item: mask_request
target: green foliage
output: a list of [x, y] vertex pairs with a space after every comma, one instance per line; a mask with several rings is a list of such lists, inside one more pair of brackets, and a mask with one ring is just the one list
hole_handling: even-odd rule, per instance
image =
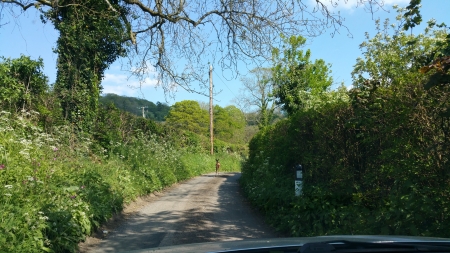
[[218, 154], [226, 153], [227, 154], [233, 154], [237, 153], [238, 154], [245, 155], [247, 152], [246, 146], [241, 144], [235, 144], [223, 141], [219, 139], [214, 139], [213, 148], [215, 153]]
[[419, 10], [421, 0], [410, 0], [410, 3], [406, 8], [407, 11], [404, 13], [403, 17], [406, 21], [403, 27], [404, 30], [408, 30], [414, 28], [415, 26], [420, 24], [422, 20], [422, 17]]
[[[209, 141], [206, 136], [160, 124], [119, 110], [112, 104], [99, 107], [95, 117], [94, 123], [90, 125], [90, 132], [80, 131], [80, 125], [69, 124], [59, 117], [61, 110], [59, 102], [53, 92], [48, 90], [45, 77], [41, 73], [42, 61], [31, 61], [27, 56], [14, 60], [7, 59], [0, 64], [1, 94], [8, 98], [0, 106], [13, 112], [0, 111], [0, 205], [2, 209], [0, 215], [0, 252], [76, 252], [78, 242], [83, 240], [115, 213], [119, 212], [125, 204], [139, 196], [153, 192], [185, 179], [215, 170], [215, 159], [219, 158], [222, 163], [222, 171], [239, 171], [240, 156], [230, 152], [245, 152], [242, 144], [236, 145], [221, 141], [216, 144], [217, 155], [213, 156], [206, 155], [205, 150], [209, 150]], [[234, 107], [228, 107], [222, 110], [227, 116], [232, 117], [234, 126], [238, 128], [242, 122], [242, 113]], [[40, 112], [26, 110], [33, 108]]]
[[216, 105], [214, 108], [214, 137], [219, 139], [225, 141], [233, 143], [238, 143], [242, 144], [242, 137], [244, 132], [245, 124], [245, 119], [244, 115], [241, 110], [234, 106], [228, 106], [224, 108]]
[[130, 114], [130, 113], [121, 111], [114, 106], [114, 104], [109, 104], [109, 105], [100, 107], [99, 110], [93, 131], [93, 137], [101, 147], [108, 150], [113, 146], [113, 144], [118, 142], [123, 143], [127, 143], [140, 134], [148, 135], [155, 134], [162, 134], [162, 127], [150, 120]]
[[[309, 236], [331, 234], [397, 234], [450, 237], [443, 228], [450, 225], [450, 217], [445, 210], [450, 204], [448, 200], [450, 192], [447, 186], [450, 182], [448, 162], [450, 139], [448, 135], [449, 117], [443, 117], [440, 111], [448, 107], [449, 90], [435, 90], [428, 92], [413, 86], [394, 94], [390, 89], [380, 88], [375, 90], [369, 86], [363, 91], [351, 91], [352, 104], [341, 103], [302, 112], [258, 133], [250, 144], [249, 158], [243, 168], [242, 184], [247, 195], [269, 218], [270, 223], [283, 232], [296, 236]], [[294, 172], [292, 168], [297, 161], [304, 166], [304, 195], [298, 199], [294, 197]]]
[[41, 108], [43, 103], [42, 99], [48, 88], [48, 78], [42, 73], [43, 65], [43, 61], [40, 57], [38, 60], [32, 60], [28, 57], [22, 55], [20, 58], [14, 59], [0, 57], [0, 107], [15, 112], [21, 110], [37, 110]]
[[307, 108], [305, 104], [310, 98], [310, 96], [315, 96], [324, 92], [332, 85], [332, 78], [329, 76], [331, 71], [326, 63], [321, 59], [311, 62], [310, 58], [311, 54], [310, 50], [304, 51], [299, 49], [306, 43], [306, 39], [300, 36], [293, 36], [286, 38], [282, 36], [284, 43], [281, 49], [275, 48], [273, 51], [273, 58], [272, 77], [274, 88], [273, 95], [276, 99], [276, 103], [282, 105], [282, 109], [286, 111], [288, 114], [292, 114], [302, 109]]
[[[57, 8], [52, 8], [43, 15], [42, 19], [51, 21], [60, 34], [58, 39], [56, 52], [58, 56], [57, 67], [57, 79], [54, 88], [60, 99], [64, 118], [77, 126], [82, 131], [91, 131], [96, 116], [98, 105], [98, 100], [101, 88], [100, 84], [105, 70], [120, 56], [125, 56], [123, 45], [126, 31], [125, 25], [120, 20], [120, 15], [127, 15], [127, 10], [118, 5], [118, 1], [99, 2], [95, 0], [80, 0], [72, 1], [60, 0]], [[109, 5], [114, 6], [115, 12]]]
[[[201, 108], [197, 101], [180, 101], [173, 105], [166, 119], [168, 125], [177, 129], [182, 130], [186, 133], [183, 138], [190, 143], [187, 143], [190, 148], [200, 145], [204, 151], [210, 151], [209, 126], [209, 118], [208, 111]], [[241, 110], [234, 106], [228, 106], [224, 108], [216, 105], [214, 108], [214, 150], [216, 153], [227, 152], [245, 152], [243, 137], [245, 133], [245, 117]]]
[[[450, 88], [447, 77], [449, 69], [448, 59], [440, 53], [446, 50], [447, 33], [441, 28], [425, 35], [409, 36], [399, 32], [392, 38], [384, 31], [363, 44], [365, 59], [359, 59], [353, 73], [356, 87], [346, 94], [344, 89], [325, 96], [329, 103], [318, 103], [309, 110], [301, 110], [271, 127], [259, 132], [251, 141], [249, 147], [249, 157], [242, 169], [242, 183], [245, 192], [252, 202], [268, 216], [270, 223], [281, 231], [296, 236], [308, 236], [336, 234], [386, 234], [449, 237], [450, 233], [443, 228], [450, 226], [450, 216], [448, 212], [450, 191], [450, 160], [450, 113]], [[294, 172], [293, 165], [297, 163], [302, 163], [304, 170], [303, 196], [294, 197]], [[438, 72], [444, 79], [434, 78]]]
[[229, 155], [222, 153], [212, 156], [208, 154], [196, 154], [189, 152], [185, 152], [181, 158], [186, 167], [192, 168], [193, 174], [198, 175], [208, 172], [215, 171], [215, 166], [216, 162], [215, 159], [219, 159], [220, 163], [221, 163], [220, 172], [240, 172], [241, 157], [235, 154]]
[[171, 108], [168, 115], [166, 117], [166, 121], [168, 125], [178, 129], [182, 129], [199, 134], [205, 135], [208, 133], [209, 125], [209, 119], [208, 112], [202, 109], [197, 101], [186, 100], [179, 102], [175, 103]]
[[233, 118], [228, 113], [225, 109], [217, 105], [215, 106], [214, 107], [214, 137], [221, 139], [229, 139], [232, 137], [233, 133]]
[[[378, 81], [380, 86], [401, 86], [410, 83], [422, 84], [428, 79], [427, 75], [420, 74], [419, 69], [423, 66], [431, 63], [447, 44], [445, 43], [447, 34], [445, 29], [436, 29], [434, 21], [428, 22], [428, 26], [425, 30], [423, 34], [415, 35], [408, 34], [395, 24], [391, 24], [387, 19], [382, 26], [379, 19], [376, 23], [377, 34], [371, 39], [366, 32], [366, 41], [359, 45], [363, 51], [364, 58], [358, 58], [354, 69], [352, 73], [353, 81], [355, 86], [363, 85], [366, 80]], [[396, 21], [401, 24], [402, 18], [405, 10], [400, 8], [396, 10], [399, 14]]]
[[442, 87], [450, 84], [450, 34], [447, 34], [445, 41], [439, 42], [436, 44], [440, 45], [441, 50], [438, 53], [438, 58], [436, 59], [427, 66], [423, 66], [420, 70], [421, 73], [432, 73], [425, 85], [425, 89], [429, 90], [436, 87]]
[[[180, 143], [187, 144], [190, 148], [195, 147], [198, 151], [199, 145], [206, 151], [210, 150], [209, 133], [209, 118], [208, 111], [201, 108], [198, 102], [190, 100], [185, 100], [174, 104], [166, 118], [166, 125], [173, 128], [186, 133], [180, 136]], [[244, 115], [239, 109], [234, 106], [228, 106], [224, 108], [216, 105], [214, 108], [214, 148], [215, 152], [225, 152], [229, 151], [236, 152], [243, 152], [245, 149], [243, 139], [245, 132], [245, 120]]]
[[93, 137], [97, 140], [98, 144], [104, 148], [108, 149], [112, 143], [116, 143], [121, 141], [122, 137], [121, 130], [125, 130], [120, 128], [121, 124], [121, 112], [112, 104], [108, 104], [110, 105], [101, 108], [97, 115], [96, 127], [95, 125]]
[[237, 99], [241, 108], [245, 108], [246, 110], [250, 110], [250, 108], [258, 108], [252, 113], [248, 113], [252, 116], [252, 120], [256, 121], [256, 123], [250, 122], [250, 124], [257, 124], [259, 128], [263, 128], [273, 123], [275, 116], [275, 111], [276, 107], [272, 95], [273, 86], [272, 79], [272, 70], [267, 68], [255, 68], [250, 71], [250, 76], [246, 76], [240, 79], [244, 87], [241, 91], [240, 95]]
[[[60, 125], [54, 116], [59, 112], [58, 104], [51, 93], [37, 93], [36, 97], [43, 100], [38, 109], [46, 114], [22, 111], [24, 115], [18, 115], [2, 112], [0, 117], [0, 202], [2, 206], [0, 232], [0, 251], [13, 252], [75, 252], [78, 243], [115, 213], [121, 210], [124, 204], [138, 196], [158, 190], [179, 181], [204, 173], [214, 171], [215, 158], [202, 154], [204, 137], [194, 134], [181, 142], [179, 136], [189, 136], [189, 133], [172, 131], [153, 122], [119, 110], [112, 104], [99, 108], [95, 123], [92, 128], [92, 140], [88, 133], [78, 131], [80, 127], [71, 125]], [[6, 61], [16, 67], [14, 76], [1, 75], [8, 83], [19, 84], [17, 98], [24, 96], [21, 87], [27, 77], [22, 77], [18, 73], [31, 74], [27, 80], [46, 80], [39, 75], [41, 66], [25, 57], [15, 61]], [[240, 157], [218, 154], [230, 170], [237, 171]], [[23, 62], [37, 67], [37, 72], [28, 72]], [[2, 69], [11, 73], [11, 65], [2, 64]], [[46, 128], [47, 134], [36, 124], [41, 122]], [[203, 163], [194, 164], [202, 156]], [[38, 85], [34, 83], [27, 88]]]
[[183, 135], [183, 142], [178, 141], [178, 143], [179, 143], [185, 147], [188, 151], [195, 153], [202, 153], [202, 151], [207, 150], [209, 140], [204, 136], [189, 132], [185, 131]]
[[154, 103], [143, 99], [131, 97], [122, 96], [114, 94], [106, 94], [100, 97], [99, 102], [103, 105], [108, 105], [112, 103], [119, 109], [133, 114], [138, 116], [142, 116], [142, 109], [139, 108], [145, 107], [145, 117], [152, 120], [157, 121], [164, 121], [171, 107], [161, 102]]
[[54, 93], [48, 85], [48, 79], [43, 73], [43, 63], [42, 59], [32, 60], [28, 57], [23, 55], [18, 59], [1, 58], [0, 67], [0, 109], [15, 113], [13, 112], [32, 110], [37, 112], [38, 123], [47, 130], [50, 131], [51, 127], [62, 123], [61, 114], [59, 107], [59, 102]]
[[[36, 123], [38, 115], [32, 111], [17, 115], [1, 111], [0, 116], [0, 203], [2, 209], [0, 215], [0, 252], [76, 252], [78, 243], [114, 214], [122, 209], [124, 204], [130, 202], [138, 196], [150, 193], [185, 179], [215, 170], [215, 158], [219, 158], [222, 164], [223, 171], [239, 171], [240, 156], [223, 153], [212, 156], [180, 148], [172, 142], [169, 132], [154, 134], [151, 126], [131, 119], [140, 119], [118, 111], [112, 106], [103, 110], [111, 114], [113, 121], [109, 122], [106, 117], [98, 120], [103, 122], [96, 127], [102, 142], [109, 138], [108, 149], [92, 150], [97, 144], [84, 133], [67, 126], [52, 126], [52, 133], [45, 133]], [[116, 137], [112, 133], [126, 133], [126, 141]], [[128, 133], [124, 130], [127, 123], [137, 127]], [[107, 126], [108, 122], [112, 124], [117, 118], [121, 124]]]
[[[431, 65], [423, 67], [420, 69], [422, 73], [428, 73], [431, 69], [433, 73], [427, 81], [424, 87], [428, 90], [437, 87], [441, 87], [445, 85], [449, 85], [450, 83], [450, 56], [444, 56], [434, 61]], [[450, 39], [450, 35], [448, 35], [449, 40]]]

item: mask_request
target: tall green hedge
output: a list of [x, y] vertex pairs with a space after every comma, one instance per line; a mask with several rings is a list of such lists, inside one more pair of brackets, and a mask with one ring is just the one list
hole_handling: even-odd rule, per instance
[[[417, 85], [406, 85], [402, 87], [381, 88], [369, 82], [364, 86], [350, 91], [351, 103], [332, 103], [317, 109], [299, 112], [294, 116], [260, 132], [250, 143], [250, 155], [243, 168], [242, 182], [244, 190], [253, 203], [266, 214], [270, 222], [280, 230], [296, 236], [306, 236], [330, 234], [399, 234], [450, 237], [449, 227], [450, 223], [450, 168], [449, 164], [450, 150], [450, 117], [445, 113], [450, 107], [450, 88], [446, 86], [435, 87], [427, 90]], [[293, 166], [296, 162], [304, 166], [304, 192], [302, 197], [294, 197], [294, 173]]]

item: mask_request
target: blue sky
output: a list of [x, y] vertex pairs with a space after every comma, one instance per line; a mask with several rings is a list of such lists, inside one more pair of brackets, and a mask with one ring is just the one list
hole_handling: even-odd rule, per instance
[[[347, 86], [351, 86], [351, 72], [356, 61], [361, 54], [359, 46], [364, 40], [364, 33], [368, 31], [371, 36], [375, 35], [375, 27], [374, 20], [379, 17], [383, 19], [388, 18], [394, 22], [396, 13], [391, 7], [394, 3], [403, 7], [408, 5], [409, 0], [385, 0], [385, 8], [388, 12], [381, 10], [377, 11], [373, 16], [362, 7], [355, 8], [355, 0], [348, 0], [346, 4], [341, 0], [338, 10], [345, 19], [344, 23], [353, 36], [349, 36], [346, 29], [340, 29], [341, 33], [331, 36], [331, 30], [316, 38], [308, 39], [305, 49], [310, 48], [313, 59], [320, 58], [331, 64], [332, 76], [337, 86], [342, 82]], [[49, 78], [51, 83], [55, 81], [56, 75], [56, 63], [57, 55], [52, 52], [58, 35], [50, 23], [42, 24], [36, 11], [30, 9], [25, 13], [12, 18], [10, 13], [4, 10], [1, 16], [0, 24], [5, 24], [0, 29], [0, 56], [16, 58], [22, 54], [30, 56], [34, 59], [43, 58], [45, 66], [44, 71]], [[181, 89], [175, 93], [175, 99], [165, 96], [161, 87], [155, 87], [156, 81], [149, 79], [140, 87], [139, 82], [134, 79], [129, 79], [126, 71], [121, 71], [121, 64], [116, 61], [105, 73], [105, 77], [102, 84], [104, 93], [114, 93], [134, 97], [144, 98], [153, 102], [166, 102], [170, 105], [182, 100], [193, 100], [208, 102], [209, 98], [193, 93], [189, 93]], [[228, 73], [224, 73], [216, 67], [213, 76], [215, 92], [219, 92], [215, 97], [215, 103], [224, 106], [232, 104], [233, 98], [237, 96], [241, 87], [239, 79], [230, 80]], [[432, 18], [450, 25], [450, 0], [422, 0], [421, 14], [425, 23]], [[415, 31], [422, 31], [422, 28], [415, 28]], [[208, 69], [205, 69], [205, 78], [208, 74]]]

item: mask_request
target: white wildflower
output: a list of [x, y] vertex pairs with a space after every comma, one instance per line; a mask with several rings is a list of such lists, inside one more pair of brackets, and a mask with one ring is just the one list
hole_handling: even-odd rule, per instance
[[24, 150], [19, 151], [19, 154], [23, 155], [25, 157], [29, 158], [29, 155], [28, 151], [27, 153], [28, 149], [24, 149]]
[[5, 185], [5, 188], [10, 189], [14, 186], [11, 185]]

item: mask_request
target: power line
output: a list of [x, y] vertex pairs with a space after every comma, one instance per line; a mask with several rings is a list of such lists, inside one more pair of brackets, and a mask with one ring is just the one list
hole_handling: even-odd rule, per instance
[[218, 72], [215, 72], [214, 68], [213, 71], [216, 75], [216, 76], [220, 77], [219, 78], [222, 82], [232, 94], [236, 97], [236, 95], [234, 93], [226, 84], [221, 78], [219, 74], [216, 73]]

